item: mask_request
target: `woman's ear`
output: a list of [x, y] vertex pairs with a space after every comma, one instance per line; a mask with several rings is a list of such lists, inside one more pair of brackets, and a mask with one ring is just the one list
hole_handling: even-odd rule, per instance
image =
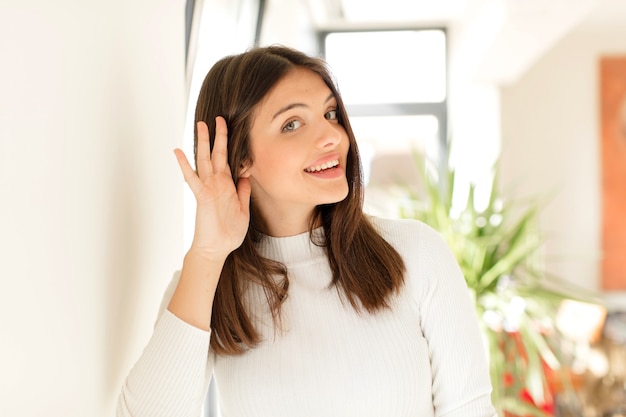
[[239, 178], [249, 178], [250, 176], [250, 171], [251, 163], [249, 159], [241, 163], [239, 173]]

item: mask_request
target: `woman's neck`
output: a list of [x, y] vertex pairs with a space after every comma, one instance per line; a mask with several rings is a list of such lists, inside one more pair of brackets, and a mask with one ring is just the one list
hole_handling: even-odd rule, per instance
[[[290, 211], [268, 210], [260, 210], [257, 212], [262, 220], [259, 226], [263, 234], [274, 237], [286, 237], [298, 235], [309, 231], [312, 219], [315, 214], [315, 209], [307, 211], [289, 210]], [[319, 219], [315, 219], [314, 228], [319, 226]]]

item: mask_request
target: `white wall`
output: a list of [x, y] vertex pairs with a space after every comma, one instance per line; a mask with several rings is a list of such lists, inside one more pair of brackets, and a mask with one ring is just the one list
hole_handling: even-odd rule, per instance
[[542, 226], [549, 238], [546, 253], [548, 269], [562, 278], [589, 289], [598, 289], [600, 285], [599, 271], [600, 251], [600, 175], [598, 114], [599, 110], [598, 75], [598, 60], [601, 55], [615, 53], [626, 54], [626, 26], [620, 23], [613, 25], [588, 23], [580, 26], [569, 34], [544, 56], [515, 84], [501, 89], [502, 173], [504, 183], [509, 185], [508, 190], [520, 196], [551, 194], [552, 198], [541, 216]]
[[184, 102], [184, 1], [154, 0], [84, 2], [77, 0], [1, 0], [0, 5], [0, 263], [0, 416], [111, 416], [121, 380], [147, 341], [164, 286], [182, 258], [182, 180], [171, 150], [182, 141]]

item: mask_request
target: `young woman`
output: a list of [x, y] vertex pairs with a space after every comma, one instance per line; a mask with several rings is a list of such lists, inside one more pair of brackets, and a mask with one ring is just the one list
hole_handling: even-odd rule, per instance
[[198, 416], [211, 378], [215, 374], [223, 417], [291, 417], [296, 416], [493, 417], [488, 369], [475, 314], [460, 269], [440, 236], [426, 225], [412, 220], [389, 220], [367, 216], [362, 211], [363, 186], [357, 145], [340, 95], [323, 61], [284, 47], [272, 46], [221, 59], [208, 73], [199, 95], [196, 112], [195, 159], [197, 170], [193, 170], [181, 150], [175, 151], [181, 170], [197, 201], [194, 240], [164, 298], [153, 336], [125, 382], [118, 402], [118, 417]]

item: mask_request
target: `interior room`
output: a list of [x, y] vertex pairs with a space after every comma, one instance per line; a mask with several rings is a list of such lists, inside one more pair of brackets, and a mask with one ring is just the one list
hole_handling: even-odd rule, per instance
[[[3, 291], [0, 296], [0, 414], [8, 416], [113, 416], [121, 383], [149, 339], [164, 290], [190, 244], [193, 231], [193, 198], [182, 178], [172, 150], [177, 147], [193, 152], [192, 116], [200, 82], [215, 60], [257, 45], [283, 44], [328, 59], [353, 119], [367, 182], [365, 208], [373, 214], [395, 217], [418, 214], [401, 210], [427, 187], [415, 163], [416, 153], [429, 161], [437, 179], [455, 170], [450, 215], [462, 217], [471, 190], [473, 213], [503, 214], [490, 200], [492, 186], [514, 218], [535, 202], [533, 237], [542, 239], [530, 259], [556, 290], [563, 290], [580, 304], [559, 304], [550, 320], [569, 338], [562, 365], [580, 398], [573, 398], [544, 375], [526, 402], [551, 415], [587, 417], [621, 416], [626, 402], [626, 329], [626, 221], [626, 40], [626, 2], [619, 0], [386, 0], [241, 0], [149, 1], [3, 0], [0, 4], [0, 56], [2, 60], [0, 83], [0, 252]], [[355, 86], [350, 64], [361, 65], [364, 74]], [[406, 75], [417, 84], [392, 85], [397, 73]], [[394, 88], [413, 97], [383, 97]], [[378, 36], [355, 40], [354, 33]], [[549, 364], [540, 348], [537, 356]], [[378, 91], [382, 98], [366, 95]]]

